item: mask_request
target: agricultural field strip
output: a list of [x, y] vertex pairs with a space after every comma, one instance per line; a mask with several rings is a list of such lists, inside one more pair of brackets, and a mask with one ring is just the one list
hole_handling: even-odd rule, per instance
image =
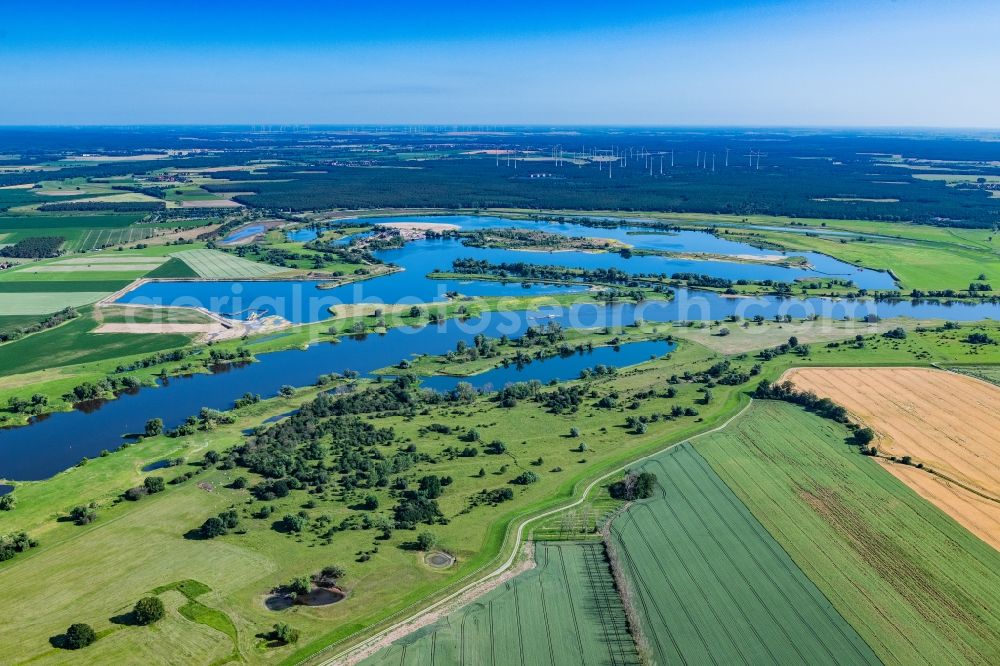
[[251, 261], [214, 250], [186, 250], [172, 255], [183, 261], [202, 277], [217, 278], [234, 278], [263, 276], [287, 271], [287, 269]]
[[95, 302], [106, 296], [108, 292], [0, 292], [0, 312], [6, 315], [41, 315], [54, 313], [66, 307], [78, 307]]
[[166, 261], [168, 257], [163, 257], [139, 255], [124, 255], [120, 256], [77, 257], [61, 259], [53, 265], [75, 265], [79, 264], [90, 265], [123, 264], [138, 263], [147, 263], [160, 264]]
[[[676, 492], [684, 506], [674, 507], [660, 485], [659, 502], [636, 504], [625, 515], [626, 528], [612, 527], [633, 577], [639, 582], [647, 619], [651, 607], [663, 624], [652, 631], [663, 662], [695, 658], [725, 663], [737, 656], [745, 663], [779, 663], [791, 657], [804, 663], [835, 662], [845, 645], [853, 645], [858, 659], [875, 664], [872, 653], [857, 646], [857, 636], [760, 525], [689, 446], [682, 446], [642, 466], [655, 469], [661, 480]], [[636, 549], [625, 545], [631, 527], [657, 569], [644, 579], [640, 573], [644, 560], [636, 555]], [[732, 519], [749, 529], [751, 540], [767, 547], [760, 551], [747, 544], [746, 536], [733, 526]], [[662, 580], [667, 585], [674, 603], [670, 605], [660, 589], [652, 588]], [[673, 653], [664, 652], [661, 630], [670, 635]], [[733, 553], [744, 553], [753, 566], [742, 568]], [[724, 500], [733, 512], [721, 512], [718, 501]], [[719, 497], [708, 497], [705, 486], [718, 490]], [[698, 641], [685, 640], [685, 630], [698, 636]], [[772, 565], [780, 577], [792, 579], [779, 582], [772, 570]], [[698, 469], [699, 480], [691, 476], [691, 469]], [[682, 613], [689, 624], [678, 623]], [[709, 507], [702, 515], [697, 507]]]
[[[865, 544], [846, 542], [835, 536], [827, 519], [802, 501], [803, 484], [821, 485], [820, 476], [831, 474], [852, 494], [858, 495], [858, 506], [893, 506], [896, 513], [868, 512], [864, 515], [881, 531], [874, 536], [895, 534], [902, 522], [897, 512], [906, 510], [910, 532], [937, 535], [952, 548], [973, 558], [958, 575], [970, 575], [973, 561], [980, 572], [995, 577], [994, 551], [969, 553], [968, 546], [953, 542], [953, 535], [942, 531], [938, 513], [932, 506], [875, 467], [862, 468], [862, 479], [867, 477], [880, 484], [877, 491], [858, 487], [858, 480], [843, 466], [869, 464], [865, 458], [843, 460], [824, 456], [852, 456], [856, 453], [818, 452], [823, 461], [813, 460], [817, 452], [801, 453], [813, 467], [805, 467], [784, 451], [798, 453], [806, 441], [789, 431], [764, 430], [749, 417], [731, 432], [718, 433], [698, 444], [731, 487], [770, 531], [882, 658], [890, 663], [938, 663], [935, 659], [961, 660], [954, 645], [943, 643], [940, 634], [926, 635], [928, 630], [945, 630], [933, 624], [948, 614], [939, 607], [926, 605], [936, 594], [923, 598], [909, 589], [913, 583], [925, 590], [928, 586], [920, 577], [929, 570], [919, 569], [915, 580], [904, 579], [895, 587], [887, 576], [913, 574], [912, 566], [906, 569], [879, 551], [857, 551]], [[921, 565], [933, 562], [940, 543], [928, 546], [936, 537], [910, 543], [921, 552]], [[950, 590], [963, 590], [955, 576], [936, 567], [933, 571], [939, 582], [946, 582]], [[750, 415], [775, 409], [756, 400]], [[996, 603], [989, 612], [994, 627], [1000, 624]], [[785, 487], [796, 494], [797, 504], [779, 491]], [[751, 458], [745, 461], [731, 455], [743, 449]], [[959, 535], [977, 541], [958, 526], [953, 527]], [[781, 422], [781, 413], [772, 415], [773, 422]], [[798, 408], [782, 404], [778, 409], [794, 410]], [[768, 451], [760, 447], [762, 442], [769, 442]], [[924, 625], [922, 634], [911, 630]], [[897, 656], [903, 648], [909, 650], [904, 656]], [[972, 647], [962, 652], [968, 658]]]
[[133, 263], [125, 264], [121, 263], [109, 264], [94, 264], [86, 265], [76, 264], [72, 265], [56, 264], [42, 265], [33, 267], [33, 272], [43, 273], [47, 272], [58, 273], [76, 272], [83, 273], [100, 271], [105, 272], [147, 272], [156, 268], [161, 264], [158, 263], [142, 262], [144, 263]]

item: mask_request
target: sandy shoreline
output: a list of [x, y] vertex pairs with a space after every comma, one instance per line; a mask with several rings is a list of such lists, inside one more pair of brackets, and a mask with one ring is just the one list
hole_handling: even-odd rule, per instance
[[388, 223], [379, 223], [375, 226], [406, 230], [434, 231], [438, 232], [459, 230], [460, 226], [453, 224], [429, 222], [392, 222]]

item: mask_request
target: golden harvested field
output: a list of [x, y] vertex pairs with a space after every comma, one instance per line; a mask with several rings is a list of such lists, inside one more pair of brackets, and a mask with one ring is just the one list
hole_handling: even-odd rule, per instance
[[[912, 456], [913, 466], [883, 461], [887, 470], [985, 541], [1000, 550], [1000, 388], [963, 375], [924, 368], [797, 368], [789, 371], [785, 377], [802, 390], [810, 390], [822, 397], [828, 397], [845, 407], [858, 419], [877, 431], [879, 452], [891, 456]], [[919, 462], [947, 479], [914, 466]]]

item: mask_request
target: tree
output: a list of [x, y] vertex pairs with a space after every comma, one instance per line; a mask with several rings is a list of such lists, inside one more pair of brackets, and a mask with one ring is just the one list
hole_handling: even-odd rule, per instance
[[136, 622], [141, 625], [149, 625], [161, 619], [165, 616], [165, 610], [164, 605], [158, 596], [150, 596], [139, 599], [133, 609], [133, 614]]
[[531, 471], [525, 471], [510, 481], [513, 483], [519, 485], [528, 485], [536, 482], [540, 479], [537, 474]]
[[298, 596], [305, 595], [309, 593], [312, 588], [310, 580], [305, 577], [295, 577], [287, 586], [288, 591]]
[[296, 533], [300, 532], [305, 528], [306, 520], [302, 517], [295, 514], [286, 514], [282, 519], [280, 525], [286, 531]]
[[289, 385], [282, 385], [279, 390], [279, 394], [283, 397], [290, 397], [294, 395], [295, 391], [294, 387]]
[[219, 518], [214, 516], [207, 519], [202, 525], [199, 530], [201, 537], [207, 539], [212, 539], [224, 535], [227, 531], [223, 521]]
[[578, 428], [576, 427], [571, 427], [570, 430], [570, 437], [572, 438], [576, 438], [580, 437], [580, 432]]
[[144, 429], [144, 433], [146, 437], [153, 437], [162, 434], [164, 426], [163, 420], [160, 418], [153, 418], [146, 421]]
[[0, 496], [0, 511], [9, 511], [13, 509], [15, 505], [15, 499], [13, 494], [9, 494]]
[[299, 631], [284, 623], [275, 623], [269, 637], [272, 640], [286, 644], [296, 643], [299, 639]]
[[75, 506], [70, 513], [70, 517], [76, 525], [86, 525], [96, 520], [97, 514], [95, 508], [91, 506]]
[[791, 336], [788, 340], [788, 345], [793, 348], [797, 347], [799, 343], [798, 338], [795, 336]]
[[320, 574], [322, 579], [329, 581], [336, 581], [342, 578], [347, 574], [344, 568], [338, 565], [328, 565], [321, 570]]
[[437, 538], [433, 533], [425, 531], [420, 533], [417, 537], [416, 543], [419, 550], [424, 551], [430, 551], [437, 543]]
[[870, 428], [866, 427], [862, 427], [854, 432], [854, 441], [861, 446], [865, 446], [875, 439], [875, 432]]
[[144, 487], [149, 495], [161, 492], [165, 489], [165, 483], [163, 477], [148, 477], [144, 479]]
[[373, 494], [368, 494], [365, 499], [363, 506], [365, 509], [370, 511], [375, 510], [379, 508], [379, 501], [377, 496]]
[[631, 501], [638, 499], [645, 499], [652, 496], [655, 489], [657, 478], [654, 473], [647, 472], [637, 473], [629, 470], [626, 474], [623, 480], [613, 483], [609, 489], [610, 494], [617, 499]]
[[63, 645], [65, 648], [74, 650], [83, 648], [88, 646], [97, 640], [96, 632], [88, 624], [82, 623], [75, 623], [68, 628], [65, 634]]
[[439, 477], [435, 475], [423, 476], [419, 481], [419, 489], [428, 499], [434, 499], [440, 496], [442, 492], [441, 482]]

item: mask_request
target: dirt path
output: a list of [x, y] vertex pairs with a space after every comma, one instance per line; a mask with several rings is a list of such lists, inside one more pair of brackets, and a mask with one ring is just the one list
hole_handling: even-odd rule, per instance
[[344, 654], [325, 663], [337, 666], [354, 666], [380, 650], [389, 647], [392, 643], [421, 628], [431, 624], [479, 598], [517, 576], [536, 567], [532, 541], [525, 543], [522, 549], [523, 558], [513, 567], [493, 578], [486, 579], [476, 584], [445, 604], [416, 616], [405, 622], [394, 627]]

